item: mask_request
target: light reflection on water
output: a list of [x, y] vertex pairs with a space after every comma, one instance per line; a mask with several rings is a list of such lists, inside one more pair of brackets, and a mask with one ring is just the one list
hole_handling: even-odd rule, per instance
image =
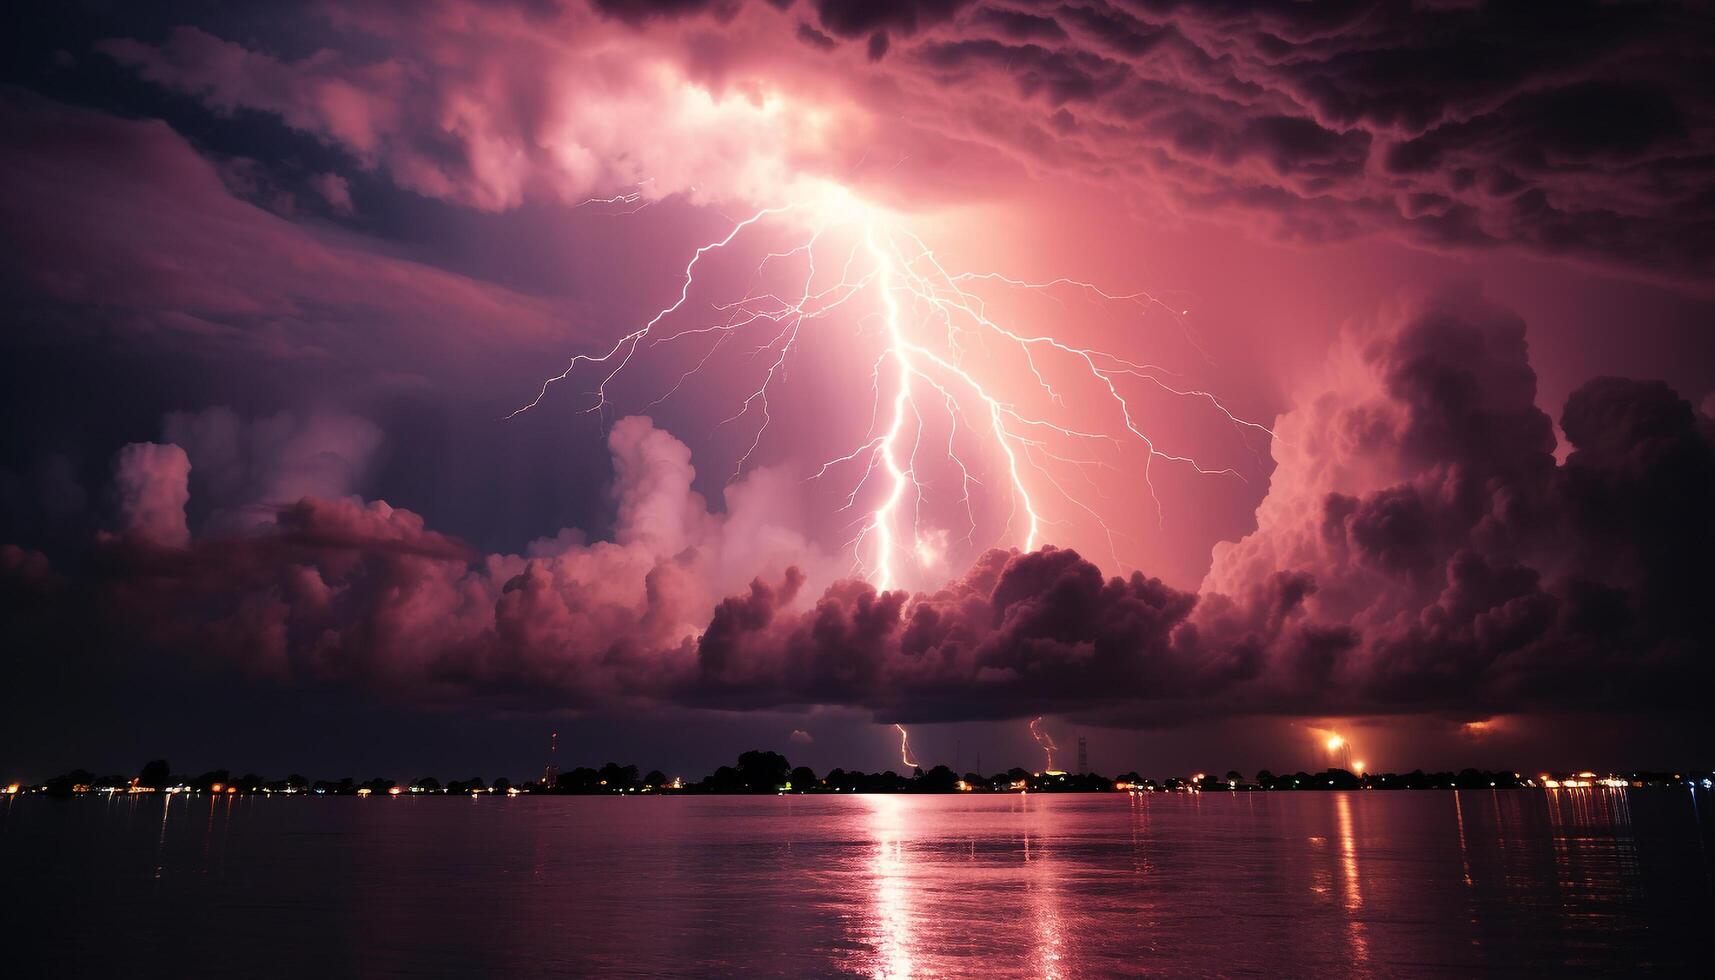
[[[1333, 975], [1466, 974], [1477, 970], [1615, 972], [1692, 969], [1713, 914], [1707, 793], [1593, 789], [1551, 791], [1056, 796], [438, 799], [15, 799], [0, 807], [0, 913], [9, 947], [41, 958], [40, 975], [106, 974], [118, 949], [130, 964], [171, 962], [173, 975], [228, 973], [283, 976], [309, 969], [331, 975], [658, 974], [927, 976], [1288, 973]], [[180, 955], [214, 941], [224, 954], [209, 960]]]

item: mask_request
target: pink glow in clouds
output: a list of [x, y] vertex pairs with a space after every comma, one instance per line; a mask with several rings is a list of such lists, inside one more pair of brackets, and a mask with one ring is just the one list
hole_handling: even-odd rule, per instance
[[[1677, 162], [1715, 132], [1708, 104], [1673, 97], [1679, 81], [1699, 60], [1694, 34], [1640, 9], [1592, 7], [1545, 24], [1531, 17], [1500, 23], [1477, 7], [1353, 8], [1077, 5], [1037, 14], [985, 3], [596, 4], [611, 20], [576, 2], [528, 9], [450, 1], [427, 5], [329, 5], [320, 12], [336, 35], [373, 38], [389, 53], [335, 43], [291, 60], [184, 27], [158, 45], [113, 38], [100, 50], [151, 81], [200, 96], [216, 109], [256, 108], [338, 145], [407, 188], [489, 209], [513, 206], [533, 195], [570, 201], [638, 184], [650, 197], [689, 191], [703, 200], [765, 202], [799, 175], [835, 176], [880, 201], [970, 199], [1034, 176], [1098, 183], [1136, 206], [1164, 212], [1218, 213], [1291, 239], [1328, 240], [1380, 229], [1447, 248], [1510, 245], [1681, 275], [1707, 269], [1712, 252], [1698, 231], [1705, 183]], [[1602, 62], [1601, 80], [1567, 82], [1568, 69]]]
[[[1109, 578], [1073, 551], [991, 552], [943, 587], [909, 596], [829, 573], [835, 565], [777, 517], [782, 484], [762, 470], [732, 487], [722, 516], [691, 491], [690, 451], [641, 417], [622, 420], [612, 431], [621, 519], [612, 541], [584, 545], [564, 535], [520, 555], [474, 556], [409, 513], [378, 502], [300, 500], [248, 536], [182, 539], [183, 457], [174, 447], [147, 447], [148, 458], [181, 460], [177, 467], [123, 465], [131, 496], [163, 504], [100, 548], [107, 581], [66, 587], [104, 611], [110, 627], [284, 677], [379, 682], [395, 695], [481, 697], [522, 704], [667, 703], [739, 709], [825, 704], [860, 706], [899, 722], [1075, 713], [1094, 722], [1146, 727], [1230, 714], [1500, 713], [1619, 705], [1647, 694], [1658, 705], [1702, 689], [1714, 526], [1706, 507], [1715, 486], [1715, 424], [1661, 385], [1600, 378], [1573, 394], [1562, 420], [1574, 450], [1557, 464], [1547, 417], [1536, 408], [1518, 320], [1474, 297], [1455, 295], [1402, 310], [1397, 324], [1334, 354], [1327, 377], [1280, 426], [1291, 445], [1253, 535], [1220, 550], [1201, 595], [1138, 574]], [[746, 591], [718, 600], [760, 569]]]
[[[50, 309], [49, 325], [191, 359], [187, 373], [284, 374], [282, 404], [241, 413], [175, 404], [157, 444], [117, 439], [118, 534], [96, 542], [90, 575], [57, 581], [34, 552], [7, 550], [4, 567], [47, 616], [87, 604], [102, 630], [297, 682], [362, 685], [410, 701], [474, 699], [527, 706], [855, 707], [899, 723], [1062, 714], [1137, 727], [1235, 715], [1443, 714], [1460, 719], [1678, 701], [1708, 682], [1715, 470], [1703, 336], [1709, 228], [1709, 101], [1685, 96], [1692, 33], [1626, 6], [1578, 8], [1552, 21], [1497, 19], [1469, 5], [1230, 8], [1166, 3], [1022, 9], [986, 3], [443, 3], [314, 6], [288, 44], [197, 26], [102, 40], [83, 56], [238, 128], [264, 120], [316, 159], [285, 178], [169, 128], [24, 94], [3, 107], [6, 210], [22, 249], [4, 283]], [[557, 526], [472, 549], [448, 532], [435, 488], [397, 507], [358, 495], [409, 419], [370, 423], [356, 407], [299, 396], [297, 379], [325, 374], [317, 390], [417, 391], [411, 410], [495, 419], [492, 437], [600, 480], [600, 424], [612, 462], [610, 535]], [[889, 263], [862, 262], [862, 222], [769, 221], [680, 280], [693, 253], [763, 207], [883, 214], [902, 244]], [[869, 291], [782, 341], [809, 294], [866, 276], [913, 274], [928, 260], [914, 235], [946, 266], [934, 287]], [[591, 361], [676, 299], [685, 300], [609, 389]], [[1046, 283], [1065, 276], [1143, 300], [1104, 301], [1080, 287], [1015, 289], [986, 272]], [[969, 311], [1056, 346], [1039, 363], [978, 322]], [[585, 355], [529, 414], [498, 421], [576, 355]], [[467, 252], [411, 239], [413, 222], [472, 237]], [[499, 486], [539, 469], [472, 465], [469, 479]], [[912, 302], [909, 358], [888, 306]], [[968, 365], [984, 376], [943, 401]], [[1668, 383], [1589, 375], [1621, 369]], [[855, 471], [816, 479], [829, 460]]]
[[115, 460], [115, 482], [122, 530], [164, 545], [182, 548], [189, 544], [190, 534], [184, 510], [189, 499], [188, 480], [191, 465], [188, 456], [180, 446], [169, 444], [136, 443], [123, 447]]

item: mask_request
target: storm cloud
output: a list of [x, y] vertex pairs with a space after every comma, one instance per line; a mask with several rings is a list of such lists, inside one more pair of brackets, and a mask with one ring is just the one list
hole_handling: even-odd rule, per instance
[[[60, 585], [102, 612], [109, 627], [170, 651], [299, 684], [362, 684], [407, 700], [456, 696], [543, 707], [627, 702], [741, 709], [833, 704], [868, 709], [884, 720], [931, 721], [1057, 713], [1150, 725], [1189, 715], [1433, 711], [1471, 714], [1613, 706], [1643, 695], [1658, 705], [1694, 697], [1710, 679], [1715, 424], [1660, 383], [1599, 377], [1573, 393], [1560, 418], [1570, 451], [1558, 462], [1552, 422], [1538, 407], [1520, 318], [1467, 292], [1403, 306], [1392, 324], [1353, 334], [1276, 430], [1278, 468], [1251, 535], [1219, 546], [1203, 589], [1187, 593], [1139, 572], [1113, 578], [1072, 550], [990, 551], [965, 574], [930, 593], [885, 592], [839, 575], [833, 555], [805, 564], [814, 547], [775, 517], [781, 487], [765, 471], [730, 489], [722, 513], [691, 491], [690, 450], [642, 417], [612, 428], [619, 519], [612, 541], [585, 544], [575, 531], [544, 539], [520, 555], [480, 555], [387, 503], [308, 497], [276, 507], [268, 524], [187, 539], [184, 510], [192, 456], [173, 444], [129, 446], [119, 454], [120, 527], [98, 543], [85, 576]], [[50, 570], [21, 551], [8, 560], [14, 580], [42, 589]], [[196, 431], [180, 417], [167, 430]]]
[[[644, 193], [761, 200], [787, 171], [819, 171], [906, 201], [983, 194], [994, 175], [1027, 172], [1101, 184], [1140, 209], [1223, 217], [1266, 234], [1316, 242], [1378, 232], [1448, 250], [1507, 247], [1675, 277], [1707, 274], [1713, 260], [1715, 119], [1707, 99], [1709, 8], [1695, 3], [1560, 3], [1551, 18], [1526, 8], [1484, 4], [1080, 2], [1020, 9], [996, 2], [830, 3], [575, 3], [523, 8], [445, 2], [426, 10], [364, 4], [311, 19], [317, 50], [295, 58], [185, 25], [159, 41], [109, 37], [97, 50], [151, 82], [198, 97], [216, 111], [260, 110], [344, 150], [355, 163], [419, 192], [484, 208], [512, 208], [530, 196], [568, 201], [644, 181]], [[386, 41], [390, 55], [377, 61], [364, 39]], [[457, 47], [438, 43], [452, 29], [467, 39]]]

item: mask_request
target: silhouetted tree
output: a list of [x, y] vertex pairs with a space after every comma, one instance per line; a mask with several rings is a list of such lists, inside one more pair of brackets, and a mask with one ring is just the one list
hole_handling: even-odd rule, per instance
[[70, 797], [77, 787], [90, 785], [96, 777], [93, 773], [83, 769], [77, 769], [51, 778], [44, 784], [45, 791], [49, 796]]
[[913, 788], [923, 792], [956, 792], [957, 776], [950, 768], [944, 765], [936, 765], [927, 772], [917, 767]]
[[1343, 769], [1330, 768], [1316, 778], [1318, 784], [1316, 788], [1323, 789], [1358, 789], [1361, 785], [1360, 780], [1352, 773]]
[[439, 780], [432, 776], [425, 776], [416, 781], [413, 785], [418, 792], [439, 792], [443, 789]]
[[169, 763], [163, 759], [157, 759], [147, 763], [140, 772], [138, 781], [140, 786], [156, 789], [161, 789], [167, 787], [171, 773]]
[[699, 783], [699, 787], [705, 792], [722, 793], [734, 793], [747, 791], [747, 787], [739, 770], [733, 767], [723, 765]]
[[665, 774], [658, 770], [651, 770], [643, 779], [643, 784], [648, 787], [659, 788], [666, 786], [669, 782]]
[[819, 788], [819, 782], [813, 770], [807, 767], [801, 766], [790, 770], [789, 780], [794, 790], [801, 792], [813, 790]]
[[577, 767], [570, 771], [561, 773], [556, 779], [555, 788], [558, 792], [581, 793], [596, 792], [599, 788], [600, 776], [596, 769], [585, 767]]
[[746, 789], [751, 792], [774, 792], [787, 780], [791, 769], [790, 763], [784, 756], [774, 752], [758, 750], [752, 750], [741, 754], [737, 761], [737, 770]]
[[608, 761], [599, 772], [598, 784], [603, 786], [610, 792], [619, 792], [635, 787], [639, 779], [637, 765], [621, 765]]

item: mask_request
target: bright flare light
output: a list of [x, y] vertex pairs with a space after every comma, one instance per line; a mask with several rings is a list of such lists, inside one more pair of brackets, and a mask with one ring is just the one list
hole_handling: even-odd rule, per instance
[[1326, 741], [1326, 747], [1331, 752], [1336, 751], [1342, 747], [1345, 743], [1344, 739], [1338, 735], [1331, 735]]
[[[769, 399], [806, 327], [841, 311], [852, 314], [858, 336], [877, 335], [866, 370], [873, 397], [868, 434], [858, 447], [826, 461], [811, 479], [850, 469], [843, 508], [864, 512], [848, 542], [856, 572], [884, 591], [901, 586], [907, 563], [924, 570], [943, 559], [946, 531], [927, 526], [924, 513], [933, 493], [963, 509], [971, 545], [978, 526], [973, 501], [975, 451], [989, 451], [1000, 472], [1007, 517], [999, 538], [1031, 552], [1042, 544], [1050, 524], [1044, 501], [1059, 500], [1100, 526], [1119, 565], [1114, 529], [1079, 491], [1084, 486], [1100, 495], [1089, 469], [1116, 469], [1110, 458], [1128, 445], [1141, 449], [1143, 482], [1160, 520], [1161, 506], [1150, 477], [1157, 460], [1183, 464], [1200, 473], [1238, 475], [1232, 468], [1207, 468], [1188, 455], [1166, 451], [1146, 432], [1132, 384], [1205, 404], [1232, 424], [1272, 435], [1266, 427], [1236, 417], [1212, 393], [1170, 385], [1166, 369], [1061, 340], [1039, 330], [1016, 329], [991, 317], [979, 288], [1079, 294], [1098, 302], [1134, 305], [1179, 316], [1145, 293], [1114, 294], [1076, 278], [1030, 283], [994, 273], [954, 273], [896, 216], [862, 201], [840, 186], [824, 184], [790, 203], [764, 208], [733, 224], [724, 236], [697, 248], [685, 266], [678, 297], [602, 353], [578, 354], [512, 416], [537, 407], [552, 388], [583, 366], [597, 379], [588, 412], [609, 407], [609, 386], [643, 348], [703, 337], [709, 349], [660, 399], [668, 397], [733, 337], [752, 335], [751, 358], [762, 374], [724, 423], [748, 419], [755, 428], [732, 476], [742, 473], [772, 422]], [[802, 274], [788, 291], [755, 291], [714, 307], [722, 322], [682, 323], [704, 258], [775, 225], [800, 232], [794, 247], [761, 255], [753, 283], [775, 262], [801, 263]], [[1064, 419], [1070, 395], [1108, 418], [1100, 428], [1085, 428]], [[1008, 359], [1032, 392], [1008, 392], [1002, 367]], [[1033, 397], [1053, 407], [1038, 412], [1020, 405], [1019, 397]], [[635, 206], [635, 192], [600, 202]], [[873, 479], [872, 504], [864, 511], [857, 503]]]

